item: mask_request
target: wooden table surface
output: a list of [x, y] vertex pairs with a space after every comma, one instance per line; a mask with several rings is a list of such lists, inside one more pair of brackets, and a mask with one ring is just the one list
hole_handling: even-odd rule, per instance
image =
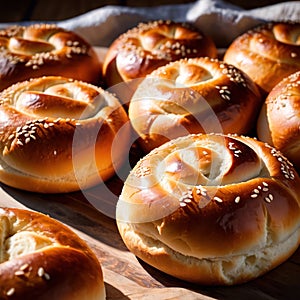
[[115, 206], [123, 183], [119, 177], [114, 177], [105, 184], [101, 184], [87, 191], [56, 195], [49, 195], [35, 194], [14, 189], [0, 184], [0, 206], [17, 207], [36, 210], [45, 213], [69, 226], [89, 244], [101, 263], [104, 275], [105, 286], [108, 300], [150, 300], [154, 299], [159, 300], [173, 299], [192, 300], [221, 299], [236, 300], [258, 300], [262, 299], [271, 300], [295, 300], [300, 299], [300, 285], [299, 281], [300, 269], [300, 249], [289, 259], [278, 267], [261, 277], [245, 284], [229, 287], [212, 287], [195, 285], [178, 280], [155, 269], [137, 259], [133, 254], [128, 251], [119, 235], [114, 217]]

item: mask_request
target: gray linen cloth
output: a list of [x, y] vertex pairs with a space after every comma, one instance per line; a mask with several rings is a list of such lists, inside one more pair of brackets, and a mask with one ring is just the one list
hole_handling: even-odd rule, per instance
[[191, 22], [208, 35], [212, 37], [219, 48], [226, 48], [232, 40], [243, 32], [260, 23], [267, 21], [277, 21], [281, 20], [300, 21], [300, 1], [283, 2], [278, 4], [272, 5], [250, 10], [243, 9], [220, 0], [199, 0], [192, 3], [177, 5], [166, 5], [151, 7], [131, 7], [107, 6], [90, 11], [86, 13], [70, 19], [58, 22], [58, 25], [76, 32], [86, 38], [91, 44], [96, 46], [107, 47], [118, 35], [141, 22], [160, 19], [171, 19], [177, 21], [184, 21]]

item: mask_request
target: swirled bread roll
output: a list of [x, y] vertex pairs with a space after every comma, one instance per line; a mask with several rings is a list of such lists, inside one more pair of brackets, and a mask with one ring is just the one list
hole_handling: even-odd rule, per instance
[[68, 77], [98, 85], [102, 79], [102, 62], [100, 62], [96, 53], [89, 43], [75, 33], [59, 27], [54, 24], [35, 24], [27, 26], [12, 26], [0, 31], [0, 91], [15, 83], [37, 77], [51, 75]]
[[[111, 177], [124, 161], [130, 130], [129, 126], [126, 126], [128, 119], [127, 114], [115, 96], [96, 86], [83, 82], [57, 76], [47, 76], [18, 83], [4, 90], [0, 95], [0, 155], [0, 181], [14, 187], [31, 191], [48, 193], [67, 192], [90, 187]], [[116, 138], [118, 143], [113, 143]]]
[[247, 75], [235, 67], [222, 61], [206, 57], [200, 58], [182, 59], [168, 64], [157, 69], [148, 75], [141, 83], [133, 95], [129, 107], [129, 117], [133, 127], [138, 136], [141, 147], [147, 152], [171, 139], [191, 133], [208, 133], [212, 132], [227, 133], [248, 134], [252, 128], [255, 128], [256, 120], [262, 103], [262, 99], [257, 86]]
[[231, 285], [251, 280], [269, 271], [283, 262], [298, 248], [300, 239], [300, 178], [290, 162], [277, 150], [269, 145], [255, 139], [234, 135], [208, 134], [187, 136], [175, 139], [155, 149], [139, 161], [126, 179], [117, 206], [116, 214], [119, 231], [128, 249], [138, 257], [159, 270], [184, 280], [201, 284]]
[[257, 135], [260, 140], [267, 142], [281, 151], [294, 165], [299, 172], [300, 168], [300, 158], [299, 154], [300, 146], [300, 130], [299, 132], [300, 124], [300, 71], [298, 71], [285, 78], [274, 87], [268, 95], [260, 113], [257, 124]]
[[[131, 81], [130, 88], [135, 89], [140, 79], [144, 77], [155, 69], [170, 62], [183, 58], [206, 56], [216, 58], [217, 56], [217, 49], [212, 39], [190, 24], [188, 23], [176, 22], [168, 20], [161, 20], [157, 21], [151, 21], [147, 23], [142, 23], [121, 35], [113, 42], [109, 48], [103, 63], [103, 73], [104, 79], [108, 86], [113, 86], [119, 83]], [[120, 92], [120, 96], [125, 93], [125, 86]]]
[[1, 243], [0, 260], [0, 272], [1, 276], [0, 295], [0, 299], [26, 300], [33, 299], [48, 300], [52, 299], [61, 300], [100, 300], [105, 299], [105, 289], [103, 275], [101, 266], [96, 256], [85, 242], [71, 230], [59, 222], [43, 214], [23, 209], [9, 208], [0, 208], [0, 239]]
[[300, 66], [300, 23], [294, 22], [272, 22], [258, 26], [253, 29], [248, 31], [235, 39], [225, 52], [224, 61], [234, 65], [249, 75], [254, 82], [258, 84], [264, 93], [269, 93], [273, 87], [285, 77], [299, 70]]

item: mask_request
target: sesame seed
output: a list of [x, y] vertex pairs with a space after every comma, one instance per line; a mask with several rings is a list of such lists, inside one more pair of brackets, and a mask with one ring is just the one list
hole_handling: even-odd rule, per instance
[[272, 202], [270, 201], [272, 200], [267, 197], [265, 197], [264, 200], [268, 203]]
[[16, 276], [24, 276], [25, 274], [23, 270], [17, 270], [15, 273]]
[[7, 296], [12, 296], [15, 292], [15, 288], [10, 288], [6, 293]]
[[25, 264], [21, 266], [20, 269], [20, 270], [24, 271], [30, 266], [27, 264]]
[[229, 149], [231, 150], [235, 150], [234, 143], [233, 142], [229, 142], [228, 146], [229, 144]]
[[200, 186], [196, 186], [196, 194], [199, 195], [201, 194], [203, 196], [207, 196], [207, 192], [206, 189], [199, 185]]
[[241, 198], [239, 197], [241, 196], [237, 196], [234, 201], [236, 202], [234, 203], [239, 203]]
[[41, 277], [45, 274], [44, 268], [42, 267], [40, 267], [37, 272], [38, 276]]
[[254, 198], [258, 197], [258, 194], [250, 194], [252, 195], [249, 197]]
[[224, 201], [220, 198], [215, 196], [213, 199], [218, 202], [221, 203]]

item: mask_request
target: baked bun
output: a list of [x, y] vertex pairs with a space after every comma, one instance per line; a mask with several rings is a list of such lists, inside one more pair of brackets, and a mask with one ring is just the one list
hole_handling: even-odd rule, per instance
[[[13, 85], [0, 93], [0, 133], [0, 181], [14, 187], [30, 191], [48, 193], [68, 192], [80, 189], [84, 189], [106, 180], [113, 175], [123, 162], [130, 132], [129, 126], [125, 126], [128, 122], [127, 114], [116, 97], [99, 87], [83, 82], [57, 76], [47, 76], [26, 81]], [[117, 139], [117, 148], [113, 143]]]
[[71, 230], [59, 222], [43, 214], [27, 210], [12, 208], [0, 208], [0, 219], [1, 225], [0, 229], [1, 249], [0, 274], [1, 274], [0, 297], [2, 299], [26, 300], [33, 299], [45, 300], [49, 299], [62, 300], [98, 300], [105, 299], [105, 288], [101, 266], [96, 256], [84, 241]]
[[[155, 69], [172, 61], [184, 58], [204, 56], [208, 56], [213, 58], [217, 57], [217, 49], [212, 39], [188, 23], [184, 23], [165, 20], [159, 20], [146, 23], [142, 23], [119, 36], [110, 46], [103, 63], [103, 73], [104, 79], [108, 86], [113, 86], [121, 82], [125, 82], [136, 79], [137, 80], [144, 77]], [[136, 86], [137, 82], [132, 82], [132, 86]]]
[[258, 84], [264, 93], [268, 93], [280, 81], [285, 77], [299, 70], [300, 66], [300, 43], [299, 39], [300, 31], [300, 23], [284, 22], [273, 22], [260, 25], [236, 38], [228, 48], [224, 56], [224, 61], [231, 63], [245, 72]]
[[98, 84], [102, 78], [102, 62], [100, 62], [96, 53], [91, 46], [84, 39], [73, 32], [58, 27], [54, 24], [35, 24], [27, 26], [13, 26], [6, 29], [0, 30], [0, 91], [15, 83], [37, 77], [51, 75], [56, 75], [68, 77], [88, 82], [94, 84]]
[[300, 171], [300, 130], [299, 132], [300, 124], [300, 71], [299, 71], [287, 77], [275, 86], [268, 95], [260, 113], [257, 124], [257, 135], [260, 140], [267, 142], [281, 151], [295, 166], [298, 171]]
[[299, 227], [300, 223], [300, 179], [290, 162], [274, 148], [255, 139], [237, 136], [209, 134], [207, 135], [190, 135], [173, 140], [152, 151], [138, 162], [126, 180], [117, 205], [116, 214], [119, 231], [128, 249], [138, 257], [159, 270], [186, 281], [208, 285], [233, 285], [251, 280], [265, 273], [286, 260], [298, 248], [300, 237]]
[[129, 117], [133, 127], [140, 139], [141, 147], [147, 152], [171, 139], [191, 133], [207, 133], [212, 132], [246, 134], [255, 126], [262, 100], [258, 88], [247, 75], [233, 66], [218, 60], [207, 58], [182, 59], [168, 64], [159, 68], [148, 75], [138, 87], [131, 100], [129, 108]]

